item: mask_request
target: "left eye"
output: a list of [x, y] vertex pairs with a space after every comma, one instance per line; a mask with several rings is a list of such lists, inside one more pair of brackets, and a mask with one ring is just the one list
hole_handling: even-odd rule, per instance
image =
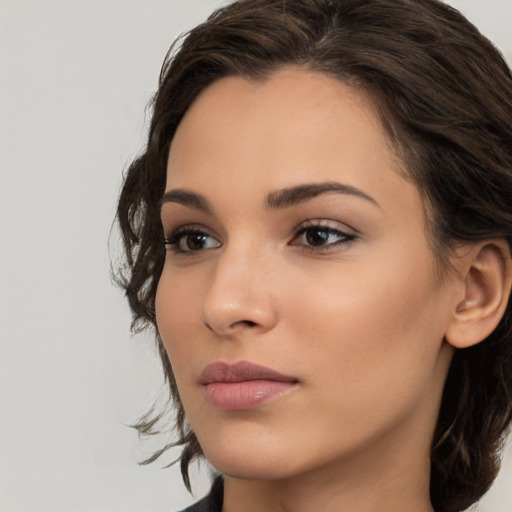
[[330, 247], [348, 243], [354, 240], [357, 236], [326, 226], [308, 226], [300, 229], [296, 236], [292, 242], [292, 245], [301, 245], [315, 248]]
[[210, 235], [200, 230], [182, 230], [174, 233], [169, 237], [165, 238], [165, 248], [180, 253], [185, 253], [196, 252], [218, 247], [220, 246], [220, 242]]

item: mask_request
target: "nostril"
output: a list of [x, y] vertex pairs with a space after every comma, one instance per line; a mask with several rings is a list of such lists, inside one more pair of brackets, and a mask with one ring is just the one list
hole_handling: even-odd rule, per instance
[[[238, 321], [232, 324], [231, 327], [234, 327], [238, 325], [244, 325], [248, 327], [256, 327], [258, 324], [255, 322], [247, 320], [242, 320], [244, 321]], [[205, 322], [204, 323], [205, 327], [211, 331], [216, 332], [214, 328], [209, 324]]]
[[232, 324], [231, 327], [242, 326], [251, 327], [255, 327], [258, 325], [257, 322], [252, 321], [248, 320], [239, 320], [241, 321], [237, 321]]

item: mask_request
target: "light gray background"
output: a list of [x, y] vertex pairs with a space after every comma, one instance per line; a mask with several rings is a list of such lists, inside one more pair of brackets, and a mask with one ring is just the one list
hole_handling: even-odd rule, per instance
[[[121, 293], [110, 285], [107, 243], [123, 169], [142, 146], [144, 138], [144, 108], [155, 89], [161, 62], [174, 36], [201, 21], [220, 1], [214, 0], [5, 0], [0, 2], [0, 350], [0, 512], [174, 511], [194, 501], [183, 488], [176, 468], [140, 467], [136, 464], [154, 448], [140, 444], [134, 431], [126, 427], [160, 395], [162, 376], [149, 334], [129, 338], [130, 314]], [[512, 0], [453, 0], [508, 56], [512, 56]], [[487, 512], [512, 512], [512, 456], [509, 448], [503, 471], [493, 491], [479, 510]], [[207, 489], [207, 475], [193, 477], [198, 496]]]

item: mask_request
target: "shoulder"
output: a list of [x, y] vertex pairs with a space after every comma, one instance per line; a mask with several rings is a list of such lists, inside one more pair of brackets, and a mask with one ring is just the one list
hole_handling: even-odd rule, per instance
[[223, 503], [223, 482], [222, 477], [218, 477], [213, 483], [210, 493], [200, 501], [188, 507], [180, 512], [221, 512]]

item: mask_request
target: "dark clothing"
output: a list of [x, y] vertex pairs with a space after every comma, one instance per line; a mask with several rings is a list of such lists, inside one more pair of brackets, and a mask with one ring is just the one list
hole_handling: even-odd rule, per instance
[[222, 477], [218, 477], [214, 482], [211, 489], [210, 493], [206, 497], [182, 511], [183, 512], [221, 512], [223, 504], [223, 482]]

